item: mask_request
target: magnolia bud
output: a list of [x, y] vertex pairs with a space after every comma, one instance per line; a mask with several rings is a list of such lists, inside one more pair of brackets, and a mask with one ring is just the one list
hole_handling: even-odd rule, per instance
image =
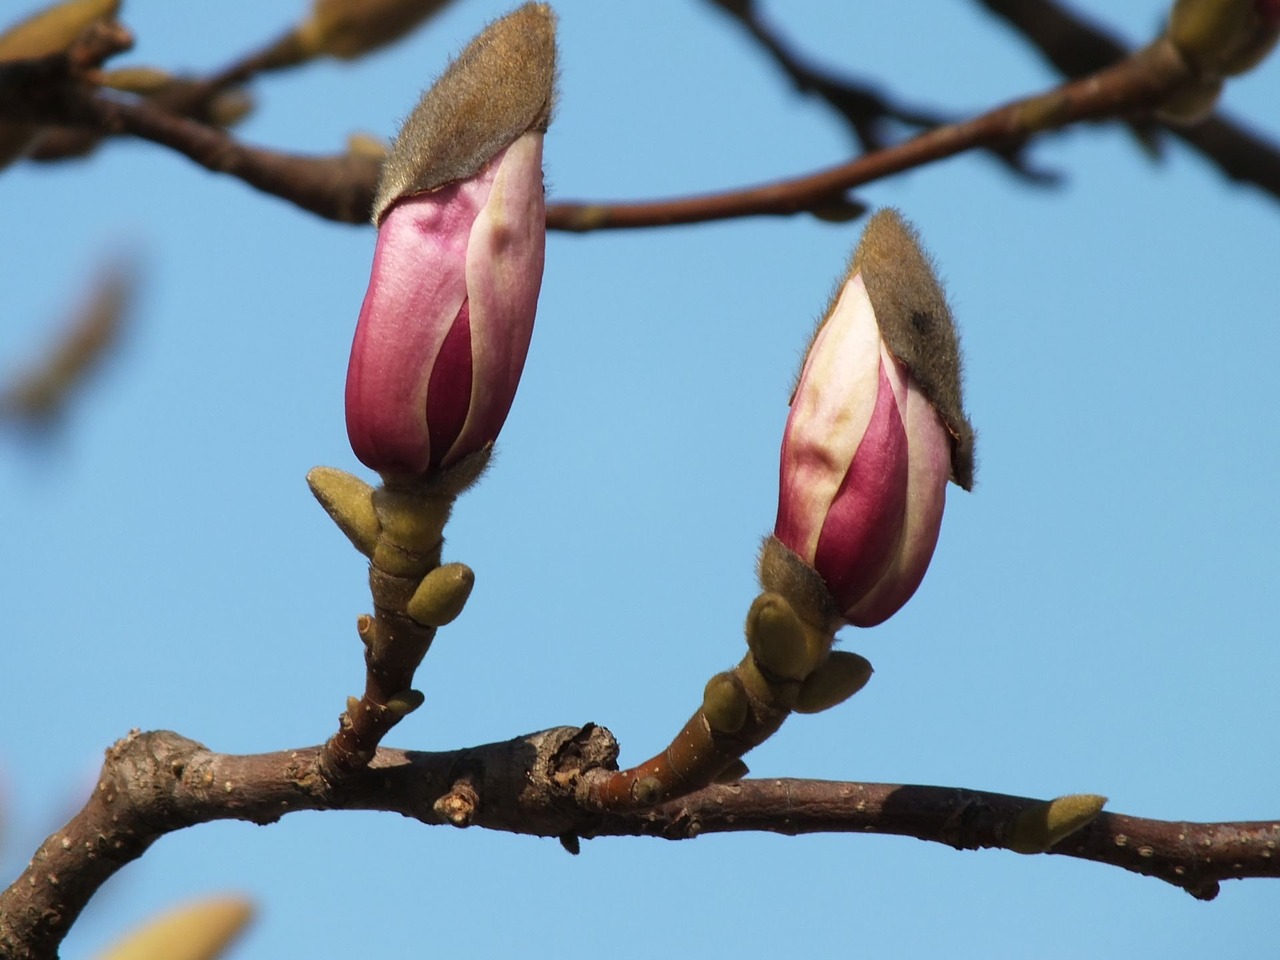
[[452, 464], [494, 442], [510, 409], [529, 346], [541, 280], [545, 243], [545, 208], [541, 164], [543, 134], [550, 118], [555, 55], [553, 14], [544, 4], [528, 4], [484, 30], [447, 70], [407, 120], [385, 164], [373, 211], [379, 229], [371, 278], [358, 321], [346, 384], [347, 427], [354, 451], [366, 465], [385, 474], [420, 475]]
[[809, 350], [793, 398], [782, 445], [780, 495], [775, 537], [820, 573], [845, 620], [857, 626], [872, 626], [886, 620], [910, 598], [923, 578], [938, 538], [948, 478], [967, 489], [971, 488], [973, 433], [961, 406], [958, 339], [942, 291], [911, 230], [892, 210], [873, 217]]
[[439, 11], [449, 0], [313, 0], [311, 16], [298, 28], [297, 35], [302, 48], [312, 55], [322, 53], [345, 59], [353, 59], [400, 39], [425, 19]]

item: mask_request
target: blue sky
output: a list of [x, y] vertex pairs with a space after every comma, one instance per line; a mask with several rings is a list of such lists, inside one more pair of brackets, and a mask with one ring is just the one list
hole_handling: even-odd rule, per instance
[[[1280, 779], [1269, 742], [1280, 723], [1275, 416], [1277, 204], [1175, 145], [1153, 166], [1119, 127], [1070, 130], [1032, 148], [1034, 161], [1067, 177], [1059, 190], [1030, 189], [981, 155], [959, 157], [858, 191], [914, 220], [941, 267], [965, 343], [969, 411], [979, 432], [976, 491], [952, 489], [937, 554], [918, 596], [885, 626], [842, 635], [878, 669], [869, 687], [839, 710], [793, 720], [748, 759], [754, 774], [948, 785], [1039, 796], [1102, 792], [1115, 812], [1183, 820], [1275, 818]], [[303, 476], [316, 463], [357, 469], [342, 423], [344, 368], [372, 254], [373, 230], [327, 223], [147, 144], [116, 143], [84, 162], [0, 173], [0, 370], [35, 354], [101, 259], [124, 247], [140, 251], [145, 269], [137, 317], [125, 346], [46, 445], [0, 433], [0, 602], [5, 613], [2, 872], [11, 876], [89, 788], [104, 748], [131, 728], [170, 728], [228, 753], [272, 750], [322, 741], [364, 678], [354, 618], [369, 607], [361, 560], [309, 496]], [[799, 352], [861, 228], [798, 217], [549, 239], [538, 329], [494, 470], [457, 507], [445, 556], [474, 566], [478, 584], [467, 612], [438, 639], [418, 677], [427, 703], [393, 733], [395, 746], [441, 750], [589, 720], [609, 726], [633, 762], [662, 747], [696, 705], [706, 678], [740, 659], [757, 542], [775, 518], [778, 445]], [[638, 839], [592, 840], [572, 859], [553, 841], [423, 826], [392, 815], [299, 813], [270, 828], [216, 823], [165, 838], [108, 886], [66, 943], [65, 956], [88, 956], [144, 917], [193, 895], [239, 889], [262, 910], [234, 957], [425, 955], [612, 957], [723, 955], [1137, 957], [1258, 956], [1274, 940], [1277, 882], [1228, 883], [1210, 905], [1156, 881], [1093, 864], [868, 836], [717, 836], [680, 844]], [[706, 2], [561, 0], [561, 105], [545, 147], [549, 189], [563, 199], [658, 198], [765, 181], [846, 160], [851, 138], [822, 105], [798, 98], [747, 38]], [[773, 21], [816, 60], [884, 81], [903, 99], [967, 114], [1053, 82], [1033, 52], [969, 3], [916, 0], [901, 4], [764, 4]], [[356, 64], [324, 63], [264, 80], [242, 137], [288, 150], [333, 151], [356, 129], [388, 136], [450, 54], [508, 4], [460, 0], [416, 37]], [[302, 2], [129, 0], [124, 13], [140, 42], [123, 61], [212, 70], [291, 23]], [[1229, 84], [1223, 104], [1280, 140], [1280, 60]], [[1154, 32], [1163, 3], [1079, 4], [1135, 43]]]

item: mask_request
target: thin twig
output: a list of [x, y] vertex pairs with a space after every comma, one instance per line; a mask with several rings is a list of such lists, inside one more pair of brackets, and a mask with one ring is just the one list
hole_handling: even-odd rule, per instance
[[[873, 83], [822, 69], [806, 60], [786, 43], [775, 29], [771, 28], [750, 0], [709, 0], [743, 27], [791, 80], [798, 91], [818, 96], [843, 117], [862, 150], [868, 152], [884, 149], [893, 142], [889, 129], [896, 124], [918, 133], [952, 123], [958, 118], [924, 108], [907, 105], [894, 99]], [[1053, 173], [1036, 169], [1027, 161], [1025, 140], [982, 147], [1012, 173], [1032, 184], [1047, 186], [1058, 184], [1060, 177]]]
[[[1120, 40], [1053, 0], [977, 0], [983, 7], [1006, 22], [1026, 39], [1066, 78], [1080, 78], [1124, 59], [1128, 54], [1127, 47]], [[1191, 126], [1168, 126], [1147, 118], [1130, 121], [1130, 127], [1149, 154], [1159, 157], [1162, 134], [1172, 135], [1197, 151], [1233, 180], [1254, 184], [1280, 200], [1280, 147], [1222, 111], [1217, 111], [1207, 119]]]

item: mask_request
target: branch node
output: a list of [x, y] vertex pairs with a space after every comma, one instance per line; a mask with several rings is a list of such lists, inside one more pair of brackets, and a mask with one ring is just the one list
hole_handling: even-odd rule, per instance
[[458, 828], [465, 828], [472, 824], [480, 803], [479, 797], [469, 778], [456, 781], [450, 791], [436, 800], [432, 808], [434, 813], [444, 821]]

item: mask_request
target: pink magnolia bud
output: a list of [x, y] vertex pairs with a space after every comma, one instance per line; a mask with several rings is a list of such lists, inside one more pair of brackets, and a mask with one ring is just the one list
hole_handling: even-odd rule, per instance
[[346, 384], [347, 428], [353, 450], [364, 464], [384, 474], [418, 475], [449, 466], [494, 442], [510, 410], [530, 343], [542, 275], [545, 245], [545, 205], [541, 167], [543, 136], [550, 114], [554, 68], [554, 20], [545, 4], [528, 4], [488, 28], [461, 54], [409, 117], [385, 165], [375, 205], [378, 233], [371, 278], [357, 324]]
[[871, 221], [845, 281], [817, 332], [801, 372], [783, 439], [776, 538], [820, 573], [845, 619], [856, 626], [873, 626], [893, 615], [913, 594], [924, 576], [938, 538], [948, 478], [968, 488], [972, 478], [972, 430], [963, 414], [959, 390], [959, 355], [955, 332], [942, 293], [910, 230], [892, 211], [883, 211]]

